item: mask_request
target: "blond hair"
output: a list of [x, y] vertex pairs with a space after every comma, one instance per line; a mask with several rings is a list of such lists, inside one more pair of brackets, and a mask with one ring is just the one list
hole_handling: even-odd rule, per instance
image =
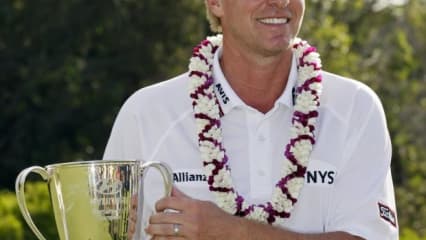
[[207, 19], [209, 22], [211, 31], [214, 32], [222, 32], [221, 23], [220, 24], [220, 19], [213, 14], [210, 9], [208, 5], [208, 4], [207, 0], [205, 0], [206, 15]]

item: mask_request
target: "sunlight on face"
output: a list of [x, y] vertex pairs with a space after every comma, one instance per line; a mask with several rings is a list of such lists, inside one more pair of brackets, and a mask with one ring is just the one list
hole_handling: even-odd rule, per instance
[[221, 22], [224, 34], [224, 41], [236, 47], [239, 47], [246, 51], [253, 51], [262, 55], [276, 55], [288, 49], [290, 43], [293, 38], [297, 36], [302, 22], [305, 8], [305, 0], [226, 0], [222, 0], [221, 4], [223, 15], [221, 16]]

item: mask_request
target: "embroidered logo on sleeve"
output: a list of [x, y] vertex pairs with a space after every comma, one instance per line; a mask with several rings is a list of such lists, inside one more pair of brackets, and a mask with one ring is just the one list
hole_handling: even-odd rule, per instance
[[395, 227], [397, 226], [396, 214], [395, 213], [392, 209], [385, 205], [379, 202], [378, 204], [380, 217], [384, 220], [391, 224]]

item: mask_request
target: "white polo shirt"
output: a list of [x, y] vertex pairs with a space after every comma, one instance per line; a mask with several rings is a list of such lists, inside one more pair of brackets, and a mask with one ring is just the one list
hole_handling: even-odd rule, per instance
[[[393, 186], [390, 171], [391, 145], [383, 109], [379, 99], [373, 91], [362, 83], [324, 72], [323, 77], [323, 90], [316, 130], [317, 139], [305, 177], [305, 184], [289, 219], [285, 221], [283, 227], [297, 232], [316, 233], [335, 231], [344, 231], [371, 240], [398, 239], [398, 233]], [[132, 95], [122, 107], [115, 121], [104, 155], [104, 159], [141, 159], [145, 161], [160, 161], [168, 163], [173, 170], [174, 184], [187, 194], [198, 199], [214, 201], [214, 196], [209, 191], [202, 167], [192, 106], [188, 91], [188, 73], [172, 79], [141, 89]], [[296, 64], [293, 62], [287, 86], [283, 93], [269, 112], [264, 114], [245, 104], [235, 93], [225, 78], [219, 64], [220, 50], [215, 57], [213, 72], [216, 93], [224, 113], [222, 120], [224, 146], [228, 155], [235, 188], [251, 203], [263, 203], [270, 200], [273, 188], [280, 177], [280, 172], [284, 159], [284, 150], [289, 138], [289, 131], [293, 108], [293, 97], [292, 90], [297, 78]], [[158, 173], [149, 173], [145, 184], [144, 225], [153, 209], [154, 203], [161, 196], [163, 187]]]

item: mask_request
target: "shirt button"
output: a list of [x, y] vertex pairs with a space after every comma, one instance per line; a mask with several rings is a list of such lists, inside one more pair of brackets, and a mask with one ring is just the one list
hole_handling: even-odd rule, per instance
[[263, 135], [259, 135], [258, 138], [258, 139], [260, 142], [264, 142], [266, 139], [267, 138]]
[[261, 170], [258, 170], [258, 175], [262, 177], [265, 176], [265, 171]]

